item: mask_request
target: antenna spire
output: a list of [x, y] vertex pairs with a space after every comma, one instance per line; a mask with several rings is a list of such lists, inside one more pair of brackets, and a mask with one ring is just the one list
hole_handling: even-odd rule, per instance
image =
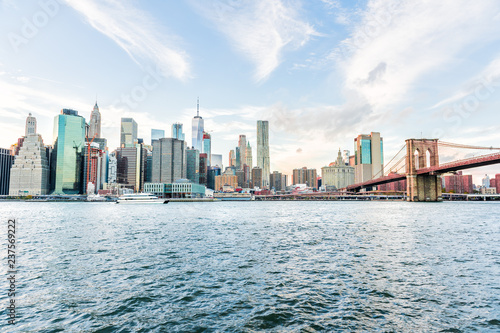
[[197, 99], [197, 117], [199, 117], [199, 96]]

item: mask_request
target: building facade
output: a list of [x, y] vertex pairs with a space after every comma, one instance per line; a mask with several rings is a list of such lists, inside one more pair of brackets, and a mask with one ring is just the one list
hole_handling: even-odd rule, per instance
[[282, 173], [278, 172], [279, 171], [274, 171], [274, 172], [270, 174], [270, 189], [274, 189], [277, 192], [283, 190], [284, 188], [283, 189]]
[[144, 181], [146, 169], [147, 151], [142, 144], [136, 144], [134, 145], [129, 145], [125, 147], [118, 148], [116, 152], [117, 166], [117, 183], [121, 185], [123, 188], [127, 188], [135, 192], [142, 192], [144, 189]]
[[235, 189], [238, 185], [238, 177], [235, 175], [221, 175], [219, 176], [215, 176], [215, 191], [222, 191], [223, 187], [225, 186], [229, 186]]
[[221, 168], [217, 166], [209, 166], [207, 172], [207, 188], [214, 190], [216, 190], [215, 180], [215, 176], [216, 177], [221, 175]]
[[164, 130], [156, 129], [151, 129], [151, 145], [153, 145], [153, 141], [156, 140], [158, 140], [165, 137], [165, 132]]
[[186, 150], [184, 141], [172, 138], [163, 138], [154, 142], [153, 143], [153, 168], [152, 183], [172, 183], [179, 179], [185, 179], [187, 166], [186, 155]]
[[303, 168], [293, 170], [293, 180], [292, 178], [293, 185], [301, 184], [305, 184], [309, 187], [313, 188], [317, 188], [317, 173], [316, 169], [308, 169], [307, 167], [303, 167]]
[[192, 182], [198, 184], [199, 184], [200, 180], [200, 156], [199, 151], [193, 148], [187, 148], [186, 151], [186, 178]]
[[53, 159], [51, 162], [51, 178], [53, 182], [54, 190], [54, 194], [79, 194], [83, 192], [82, 171], [82, 151], [85, 147], [85, 134], [86, 128], [85, 119], [78, 115], [77, 111], [69, 109], [63, 109], [59, 115], [54, 118], [54, 146]]
[[199, 100], [198, 98], [197, 107], [197, 115], [193, 118], [192, 123], [192, 146], [200, 152], [202, 152], [203, 147], [202, 146], [204, 127], [204, 122], [203, 118], [199, 115]]
[[252, 173], [251, 180], [252, 186], [250, 187], [257, 188], [262, 188], [262, 169], [259, 167], [253, 167], [252, 170], [251, 175]]
[[246, 163], [246, 152], [247, 146], [246, 135], [239, 135], [238, 146], [240, 154], [239, 158], [240, 162], [239, 160], [240, 169], [243, 169], [243, 167]]
[[455, 174], [451, 175], [446, 175], [442, 176], [444, 184], [444, 188], [445, 192], [456, 193], [462, 193], [473, 194], [473, 184], [472, 175], [463, 175], [461, 171], [459, 171]]
[[331, 186], [337, 189], [345, 188], [350, 185], [354, 184], [354, 180], [355, 176], [354, 167], [347, 166], [344, 159], [346, 155], [343, 155], [339, 148], [337, 159], [336, 161], [329, 164], [329, 166], [322, 168], [322, 186]]
[[0, 148], [0, 195], [9, 195], [9, 189], [11, 169], [13, 164], [14, 158], [10, 149]]
[[262, 187], [265, 188], [269, 187], [270, 162], [269, 149], [269, 122], [267, 121], [258, 120], [257, 123], [257, 167], [262, 168]]
[[207, 165], [210, 166], [211, 166], [211, 135], [208, 133], [204, 132], [203, 135], [203, 149], [202, 153], [205, 153], [207, 156]]
[[176, 123], [172, 124], [172, 138], [174, 138], [180, 140], [185, 141], [185, 135], [183, 132], [183, 124], [181, 123]]
[[121, 118], [120, 144], [120, 147], [123, 147], [128, 144], [136, 144], [138, 139], [137, 135], [138, 131], [138, 126], [134, 119], [132, 118]]
[[355, 147], [355, 182], [358, 183], [364, 182], [372, 179], [384, 176], [383, 171], [383, 140], [378, 132], [373, 132], [369, 135], [358, 135], [358, 137], [354, 139]]
[[253, 168], [252, 150], [252, 149], [249, 142], [247, 142], [246, 153], [246, 166], [247, 164], [250, 170]]
[[91, 138], [100, 138], [101, 136], [101, 116], [97, 103], [97, 101], [91, 113], [89, 124], [89, 132], [88, 137]]
[[205, 186], [207, 185], [207, 179], [208, 161], [207, 154], [205, 153], [201, 153], [199, 156], [199, 184], [201, 184]]

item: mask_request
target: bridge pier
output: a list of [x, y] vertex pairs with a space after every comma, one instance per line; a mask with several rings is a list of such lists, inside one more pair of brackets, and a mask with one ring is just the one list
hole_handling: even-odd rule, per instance
[[407, 201], [418, 202], [431, 202], [442, 201], [442, 190], [441, 175], [413, 175], [407, 174]]
[[418, 174], [418, 170], [427, 166], [432, 167], [439, 165], [438, 146], [438, 139], [406, 139], [407, 152], [406, 159], [407, 183], [407, 201], [431, 201], [433, 202], [442, 200], [442, 189], [441, 176], [432, 173]]

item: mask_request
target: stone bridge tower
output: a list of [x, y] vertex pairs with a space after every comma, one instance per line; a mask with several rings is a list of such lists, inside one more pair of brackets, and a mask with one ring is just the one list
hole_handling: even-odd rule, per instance
[[417, 171], [424, 168], [437, 166], [439, 165], [438, 146], [438, 139], [406, 139], [407, 150], [406, 161], [407, 185], [407, 201], [441, 201], [442, 189], [441, 176], [431, 173], [417, 175]]

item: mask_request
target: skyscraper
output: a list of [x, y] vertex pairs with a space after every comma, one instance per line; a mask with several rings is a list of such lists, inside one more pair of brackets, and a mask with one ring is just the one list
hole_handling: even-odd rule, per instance
[[235, 152], [234, 150], [230, 150], [229, 155], [229, 165], [230, 167], [233, 166], [235, 167], [236, 165], [236, 157]]
[[269, 147], [269, 125], [268, 121], [257, 120], [257, 166], [262, 169], [262, 187], [268, 187], [269, 185], [270, 164]]
[[375, 178], [384, 176], [383, 171], [383, 140], [378, 132], [373, 132], [369, 135], [358, 135], [358, 137], [354, 139], [355, 147], [355, 182], [358, 183], [370, 180]]
[[183, 132], [183, 124], [181, 123], [176, 123], [172, 124], [172, 138], [185, 141], [185, 135]]
[[52, 164], [52, 179], [54, 183], [54, 194], [77, 194], [81, 193], [83, 189], [81, 179], [82, 150], [85, 146], [85, 132], [86, 128], [85, 119], [78, 115], [77, 111], [69, 109], [63, 109], [59, 115], [54, 118], [54, 150], [53, 154], [54, 160]]
[[301, 184], [305, 184], [310, 187], [313, 188], [317, 188], [317, 173], [316, 169], [308, 169], [307, 167], [303, 167], [303, 168], [293, 170], [293, 176], [292, 174], [293, 180], [292, 178], [293, 185]]
[[138, 125], [137, 124], [134, 120], [133, 118], [121, 118], [121, 133], [120, 146], [122, 147], [127, 144], [135, 144], [137, 140]]
[[200, 164], [199, 151], [195, 149], [187, 147], [186, 152], [186, 178], [190, 180], [190, 181], [194, 183], [199, 184], [199, 180], [200, 174], [199, 175]]
[[3, 148], [0, 148], [0, 195], [9, 195], [10, 174], [12, 165], [14, 158], [11, 153], [11, 150]]
[[165, 137], [165, 132], [164, 130], [156, 129], [151, 129], [151, 145], [153, 145], [153, 140], [158, 140]]
[[16, 157], [10, 173], [10, 184], [9, 195], [17, 196], [18, 195], [44, 195], [49, 193], [49, 182], [50, 174], [48, 153], [40, 135], [36, 133], [36, 119], [30, 115], [27, 117], [25, 135], [21, 149], [20, 147], [19, 153]]
[[193, 118], [192, 123], [192, 147], [197, 150], [201, 152], [203, 148], [202, 149], [202, 144], [204, 128], [204, 122], [203, 118], [199, 115], [199, 100], [198, 98], [197, 107], [197, 115]]
[[128, 145], [125, 147], [118, 148], [116, 152], [117, 168], [117, 183], [121, 184], [123, 187], [131, 189], [135, 192], [141, 192], [144, 188], [144, 182], [146, 170], [147, 156], [147, 149], [141, 144], [136, 144], [132, 145]]
[[203, 149], [202, 153], [208, 154], [207, 155], [207, 166], [211, 166], [211, 136], [209, 133], [205, 132], [203, 134]]
[[202, 152], [199, 156], [199, 184], [207, 186], [207, 178], [208, 164], [207, 166], [208, 161], [207, 154], [203, 153]]
[[163, 183], [168, 184], [182, 178], [186, 178], [186, 153], [184, 141], [172, 138], [163, 138], [153, 143], [153, 168], [152, 183]]
[[243, 168], [246, 163], [246, 150], [247, 148], [246, 135], [239, 135], [238, 148], [239, 146], [240, 156], [240, 167], [243, 171]]
[[234, 165], [238, 171], [239, 170], [241, 169], [241, 154], [240, 147], [236, 147], [235, 150], [235, 163]]
[[256, 167], [252, 168], [252, 174], [251, 179], [252, 177], [252, 183], [253, 187], [262, 188], [262, 169], [259, 167]]
[[92, 112], [91, 111], [91, 115], [89, 123], [89, 132], [88, 137], [91, 138], [100, 138], [101, 136], [101, 115], [96, 101], [95, 105]]
[[247, 142], [246, 153], [246, 163], [249, 167], [250, 169], [251, 170], [253, 166], [252, 153], [252, 149], [249, 142]]

